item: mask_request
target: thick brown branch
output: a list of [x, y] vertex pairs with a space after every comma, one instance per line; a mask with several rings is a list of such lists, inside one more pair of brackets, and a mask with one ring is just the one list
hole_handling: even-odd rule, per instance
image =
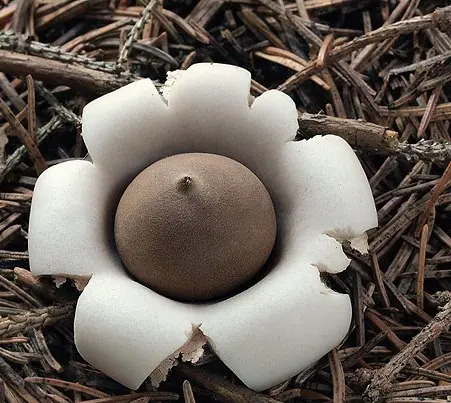
[[119, 76], [109, 73], [93, 70], [82, 66], [69, 64], [54, 60], [45, 59], [40, 57], [28, 55], [10, 51], [0, 50], [0, 71], [17, 76], [23, 76], [31, 74], [35, 79], [57, 85], [65, 85], [81, 91], [99, 94], [107, 93], [129, 83], [132, 79], [126, 76]]
[[339, 136], [345, 139], [348, 143], [354, 147], [375, 151], [376, 150], [386, 153], [393, 153], [399, 143], [398, 133], [387, 128], [371, 123], [355, 120], [332, 117], [324, 115], [315, 115], [304, 113], [299, 116], [299, 131], [302, 138], [309, 138], [318, 135], [324, 135], [331, 134]]
[[338, 118], [320, 114], [313, 115], [313, 114], [304, 113], [299, 115], [299, 137], [307, 139], [319, 135], [325, 135], [332, 134], [343, 138], [353, 147], [364, 151], [375, 152], [382, 154], [402, 155], [408, 159], [415, 160], [421, 159], [427, 161], [447, 164], [451, 159], [451, 143], [446, 141], [438, 142], [430, 140], [421, 140], [417, 143], [412, 144], [399, 142], [398, 133], [386, 127], [360, 120]]

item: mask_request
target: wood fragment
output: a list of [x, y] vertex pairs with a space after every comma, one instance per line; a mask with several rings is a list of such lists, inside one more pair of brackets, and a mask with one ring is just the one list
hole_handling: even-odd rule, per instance
[[372, 261], [377, 285], [379, 290], [379, 292], [382, 298], [383, 304], [386, 309], [389, 309], [391, 305], [385, 287], [382, 274], [379, 265], [378, 259], [376, 255], [377, 254], [372, 254]]
[[352, 367], [356, 364], [368, 353], [385, 339], [387, 335], [387, 331], [382, 331], [363, 345], [350, 356], [346, 360], [343, 364], [343, 369], [345, 370]]
[[73, 49], [83, 43], [88, 42], [114, 31], [118, 30], [123, 27], [127, 25], [131, 22], [131, 19], [124, 19], [107, 25], [103, 27], [91, 31], [86, 34], [79, 36], [64, 44], [61, 48], [63, 51], [68, 52], [72, 51]]
[[24, 381], [29, 383], [40, 384], [48, 384], [53, 386], [62, 388], [72, 390], [78, 391], [88, 395], [101, 398], [109, 396], [107, 394], [91, 388], [82, 385], [69, 382], [58, 379], [39, 377], [27, 377]]
[[386, 333], [387, 337], [397, 350], [401, 351], [404, 348], [405, 344], [390, 328], [390, 327], [373, 312], [367, 311], [365, 314], [366, 318], [370, 320], [372, 324], [376, 326], [379, 330]]
[[[17, 148], [15, 152], [9, 157], [4, 166], [0, 167], [0, 183], [4, 180], [9, 173], [19, 164], [22, 158], [26, 155], [27, 151], [26, 146], [22, 146]], [[38, 130], [37, 135], [37, 142], [40, 142], [46, 138], [53, 132], [64, 125], [60, 118], [53, 118], [49, 122]]]
[[37, 128], [36, 115], [36, 107], [35, 92], [34, 81], [30, 74], [26, 78], [27, 85], [28, 101], [27, 109], [28, 113], [28, 130], [29, 136], [32, 142], [36, 145], [36, 132]]
[[339, 359], [338, 354], [336, 349], [333, 349], [329, 354], [329, 363], [331, 370], [332, 379], [333, 387], [333, 403], [337, 403], [344, 402], [346, 398], [345, 380], [343, 368]]
[[80, 14], [86, 11], [90, 8], [103, 3], [106, 3], [106, 0], [73, 0], [75, 1], [69, 2], [61, 7], [57, 8], [53, 11], [37, 19], [36, 24], [36, 28], [43, 28], [51, 24], [59, 23], [75, 17]]
[[192, 389], [191, 385], [189, 381], [185, 380], [183, 383], [183, 394], [185, 402], [186, 403], [196, 403], [196, 402]]
[[21, 75], [31, 74], [36, 79], [58, 85], [65, 85], [84, 92], [101, 94], [110, 92], [132, 81], [131, 77], [123, 76], [119, 76], [109, 73], [94, 70], [81, 66], [68, 64], [63, 62], [43, 58], [9, 51], [0, 50], [0, 70], [10, 74]]
[[[307, 62], [298, 56], [284, 49], [277, 48], [273, 47], [267, 47], [259, 51], [254, 52], [255, 56], [261, 57], [284, 66], [292, 70], [297, 71], [301, 71], [307, 63]], [[318, 76], [314, 74], [311, 78], [312, 82], [316, 83], [326, 91], [331, 91], [331, 86]]]
[[304, 113], [299, 115], [299, 131], [302, 137], [307, 138], [317, 135], [323, 135], [332, 134], [337, 135], [343, 138], [350, 144], [355, 147], [365, 149], [380, 150], [383, 152], [391, 152], [396, 149], [398, 142], [398, 133], [381, 126], [370, 123], [348, 119], [337, 118], [324, 115], [315, 115]]
[[11, 103], [17, 110], [24, 110], [26, 106], [27, 106], [25, 102], [17, 92], [15, 88], [12, 85], [3, 72], [0, 72], [0, 89], [4, 94], [4, 95]]
[[[356, 50], [365, 46], [379, 41], [409, 33], [413, 31], [430, 27], [434, 24], [433, 17], [433, 13], [428, 15], [414, 18], [387, 26], [371, 32], [365, 35], [335, 49], [329, 54], [328, 63], [332, 63], [336, 60], [342, 59]], [[317, 73], [318, 67], [316, 60], [307, 65], [303, 71], [292, 76], [284, 83], [277, 88], [281, 91], [288, 92], [305, 80], [311, 75]], [[451, 9], [448, 8], [442, 12], [449, 13]]]
[[380, 387], [388, 382], [393, 381], [397, 374], [408, 364], [409, 360], [423, 350], [427, 344], [436, 339], [445, 330], [451, 325], [451, 301], [443, 307], [443, 308], [423, 330], [418, 334], [396, 355], [382, 368], [376, 372], [370, 384], [365, 391], [364, 397], [369, 401], [374, 402], [378, 401], [381, 396], [381, 392]]
[[422, 229], [421, 234], [419, 256], [417, 275], [417, 288], [416, 286], [417, 294], [417, 305], [420, 309], [424, 310], [424, 287], [425, 271], [426, 249], [428, 238], [429, 229], [427, 224], [425, 224]]
[[438, 98], [441, 92], [442, 88], [443, 87], [439, 86], [434, 91], [430, 98], [424, 115], [423, 115], [417, 135], [420, 139], [425, 136], [425, 132], [435, 112], [436, 106], [437, 108]]
[[48, 347], [41, 329], [33, 329], [33, 334], [37, 342], [38, 347], [40, 352], [43, 356], [46, 362], [50, 367], [53, 370], [57, 372], [63, 372], [64, 369], [51, 353]]
[[150, 0], [143, 12], [141, 17], [136, 23], [133, 27], [122, 49], [117, 62], [120, 68], [124, 68], [124, 65], [128, 59], [133, 48], [133, 44], [137, 41], [138, 37], [142, 32], [152, 13], [154, 9], [158, 4], [158, 0]]
[[137, 393], [119, 396], [113, 396], [94, 399], [84, 400], [84, 403], [130, 403], [134, 402], [138, 403], [141, 397], [147, 399], [147, 401], [175, 401], [179, 399], [179, 395], [175, 393], [165, 392], [145, 392], [141, 393]]
[[211, 391], [219, 396], [223, 400], [227, 402], [232, 402], [243, 403], [247, 402], [264, 403], [276, 403], [278, 401], [238, 385], [235, 385], [215, 374], [204, 371], [200, 368], [196, 368], [181, 364], [176, 367], [174, 371], [190, 381], [199, 385]]
[[437, 202], [437, 201], [442, 193], [451, 182], [451, 162], [449, 162], [447, 167], [442, 177], [439, 182], [432, 191], [431, 196], [423, 212], [418, 220], [417, 228], [415, 233], [418, 238], [422, 229], [429, 217]]
[[424, 401], [424, 398], [431, 397], [429, 398], [447, 397], [451, 392], [451, 386], [434, 386], [430, 387], [408, 390], [410, 391], [396, 392], [390, 393], [385, 396], [388, 399], [403, 397], [403, 398], [416, 397], [421, 401]]
[[13, 315], [0, 319], [0, 337], [10, 337], [18, 335], [20, 333], [24, 333], [24, 334], [33, 329], [51, 325], [67, 318], [73, 313], [73, 305], [63, 305], [59, 306], [52, 306], [44, 308], [33, 309], [25, 313]]
[[327, 35], [318, 53], [317, 62], [317, 66], [319, 69], [323, 69], [326, 65], [326, 59], [331, 51], [333, 47], [334, 41], [334, 37], [332, 34], [328, 34], [330, 35]]
[[31, 137], [22, 125], [17, 119], [11, 110], [5, 102], [0, 98], [0, 111], [7, 120], [25, 147], [34, 165], [38, 175], [44, 171], [47, 167], [47, 165], [33, 138]]
[[353, 278], [353, 315], [356, 329], [356, 333], [357, 345], [361, 346], [365, 344], [365, 336], [366, 338], [364, 315], [365, 310], [365, 306], [363, 300], [363, 289], [361, 275], [357, 272], [355, 272]]

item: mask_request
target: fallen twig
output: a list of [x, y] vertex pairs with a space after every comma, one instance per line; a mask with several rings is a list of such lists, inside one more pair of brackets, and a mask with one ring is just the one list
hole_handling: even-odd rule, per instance
[[[14, 153], [10, 155], [5, 164], [5, 165], [0, 168], [0, 183], [4, 180], [7, 175], [19, 164], [22, 158], [26, 155], [27, 151], [26, 146], [21, 146], [16, 149]], [[38, 144], [59, 128], [63, 126], [62, 120], [58, 117], [54, 117], [45, 125], [38, 129], [36, 138]]]
[[[370, 44], [412, 32], [421, 29], [427, 28], [436, 25], [436, 18], [434, 18], [434, 12], [425, 16], [418, 17], [392, 24], [370, 32], [367, 34], [331, 51], [327, 58], [321, 64], [315, 59], [307, 65], [304, 70], [293, 75], [277, 88], [282, 91], [288, 92], [314, 74], [318, 73], [322, 68], [335, 62], [342, 59], [356, 50]], [[447, 7], [436, 11], [442, 13], [451, 13], [451, 7]]]
[[36, 79], [58, 85], [65, 85], [84, 92], [100, 94], [109, 92], [133, 81], [132, 77], [128, 75], [118, 75], [101, 71], [94, 70], [80, 65], [70, 64], [55, 60], [49, 60], [41, 57], [22, 54], [22, 53], [0, 50], [0, 71], [20, 76], [30, 74]]
[[124, 65], [128, 59], [129, 56], [133, 48], [133, 44], [135, 43], [143, 29], [154, 9], [159, 3], [159, 0], [150, 0], [149, 2], [143, 11], [141, 18], [136, 22], [129, 34], [127, 39], [122, 48], [117, 62], [119, 69], [124, 69]]
[[27, 151], [35, 167], [38, 174], [42, 173], [47, 167], [47, 165], [37, 145], [36, 139], [30, 135], [27, 131], [17, 119], [14, 114], [5, 102], [0, 98], [0, 111], [5, 118], [9, 123], [12, 129], [17, 135], [23, 144]]
[[253, 391], [244, 387], [232, 384], [216, 374], [208, 372], [199, 368], [190, 367], [181, 363], [175, 370], [175, 372], [195, 383], [211, 391], [219, 396], [223, 400], [227, 402], [244, 403], [278, 403], [278, 401]]
[[374, 376], [364, 393], [364, 398], [370, 402], [377, 402], [387, 392], [386, 387], [409, 362], [413, 358], [424, 349], [427, 345], [440, 336], [442, 332], [448, 329], [451, 324], [451, 302], [448, 302], [443, 308], [423, 330], [418, 334], [397, 354], [383, 367], [375, 372]]
[[37, 309], [33, 309], [22, 314], [11, 315], [5, 318], [0, 319], [0, 337], [10, 337], [18, 335], [20, 333], [26, 333], [32, 329], [39, 328], [51, 325], [68, 318], [73, 314], [73, 304], [65, 304], [67, 305], [53, 306]]

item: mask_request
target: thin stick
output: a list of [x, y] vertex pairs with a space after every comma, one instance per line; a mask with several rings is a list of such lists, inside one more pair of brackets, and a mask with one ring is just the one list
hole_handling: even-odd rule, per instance
[[333, 403], [339, 403], [344, 402], [346, 397], [345, 378], [343, 368], [339, 359], [338, 354], [336, 349], [333, 349], [329, 354], [329, 363], [331, 370], [332, 379], [333, 387]]
[[45, 385], [46, 384], [65, 389], [81, 392], [92, 396], [101, 398], [105, 397], [109, 397], [109, 395], [96, 389], [90, 388], [86, 386], [80, 384], [53, 378], [39, 377], [25, 377], [25, 382], [37, 384], [41, 384]]
[[0, 319], [0, 337], [12, 337], [17, 335], [20, 333], [25, 333], [35, 328], [45, 327], [46, 326], [51, 325], [67, 318], [73, 313], [73, 305], [62, 305], [60, 306], [52, 306], [44, 308], [30, 310], [25, 313], [13, 315]]
[[148, 400], [165, 401], [174, 401], [179, 399], [179, 395], [175, 393], [165, 392], [145, 392], [141, 393], [137, 393], [118, 396], [113, 396], [95, 399], [87, 400], [82, 401], [85, 403], [126, 403], [130, 402], [131, 403], [140, 398], [147, 398]]
[[85, 42], [87, 42], [111, 32], [113, 32], [127, 25], [131, 22], [131, 19], [125, 19], [123, 20], [117, 21], [105, 26], [91, 31], [83, 35], [79, 36], [68, 42], [64, 44], [61, 48], [62, 51], [70, 52], [77, 46]]
[[[428, 28], [435, 25], [434, 13], [438, 12], [446, 14], [451, 12], [451, 7], [446, 7], [428, 15], [414, 18], [389, 25], [368, 33], [345, 44], [333, 50], [325, 62], [325, 64], [330, 64], [338, 60], [342, 60], [351, 54], [356, 50], [371, 44], [402, 35], [418, 30]], [[304, 70], [295, 74], [278, 87], [279, 90], [286, 92], [291, 90], [296, 86], [307, 79], [313, 74], [317, 73], [320, 68], [325, 66], [319, 66], [317, 60], [312, 60]]]
[[[21, 146], [16, 149], [13, 154], [11, 154], [4, 165], [0, 169], [0, 183], [4, 180], [7, 175], [21, 162], [22, 158], [26, 155], [27, 151], [26, 146]], [[52, 133], [63, 125], [62, 120], [58, 117], [53, 117], [47, 124], [40, 128], [37, 132], [37, 137], [38, 143], [46, 138]]]
[[383, 304], [385, 308], [389, 309], [390, 307], [390, 301], [388, 297], [383, 279], [383, 275], [380, 269], [378, 260], [377, 255], [373, 253], [371, 256], [377, 285], [382, 298]]
[[417, 305], [420, 309], [424, 310], [424, 287], [425, 269], [426, 253], [426, 249], [428, 241], [428, 234], [429, 230], [427, 224], [425, 224], [422, 229], [421, 233], [420, 246], [418, 261], [418, 266], [416, 288], [416, 293], [417, 293], [416, 297]]
[[60, 363], [56, 360], [50, 351], [48, 347], [41, 329], [33, 329], [33, 333], [37, 342], [37, 346], [39, 350], [43, 356], [46, 362], [54, 371], [59, 372], [63, 372], [64, 370]]
[[29, 38], [26, 39], [10, 31], [4, 32], [0, 32], [0, 49], [23, 54], [35, 56], [50, 60], [55, 60], [70, 64], [78, 64], [90, 69], [112, 73], [116, 73], [116, 64], [113, 62], [98, 61], [92, 58], [77, 54], [73, 52], [64, 52], [59, 47], [40, 42], [29, 40]]
[[427, 105], [426, 110], [422, 118], [417, 134], [418, 138], [423, 138], [425, 134], [426, 130], [429, 125], [436, 110], [437, 104], [442, 88], [443, 87], [439, 86], [434, 91], [429, 100]]
[[124, 65], [127, 61], [131, 53], [134, 44], [137, 40], [142, 31], [147, 23], [155, 7], [159, 4], [159, 0], [150, 0], [149, 2], [143, 11], [140, 19], [136, 23], [133, 27], [129, 34], [127, 39], [122, 48], [117, 62], [118, 68], [124, 70]]
[[418, 354], [430, 343], [438, 338], [443, 331], [447, 330], [451, 323], [451, 302], [448, 302], [443, 308], [424, 329], [411, 340], [399, 353], [392, 357], [386, 365], [376, 372], [368, 387], [365, 391], [364, 396], [369, 402], [375, 402], [379, 400], [381, 396], [381, 386], [393, 381], [397, 374]]
[[304, 0], [296, 0], [296, 3], [299, 15], [300, 15], [300, 17], [306, 20], [310, 20], [310, 19], [305, 2]]
[[451, 161], [451, 143], [446, 141], [438, 142], [430, 140], [420, 140], [419, 142], [414, 144], [406, 143], [400, 143], [397, 145], [395, 153], [401, 154], [408, 159], [414, 161], [421, 159], [421, 160], [442, 163], [447, 163]]
[[279, 402], [266, 396], [258, 393], [239, 385], [236, 385], [219, 375], [213, 373], [199, 368], [189, 367], [183, 364], [176, 367], [174, 371], [175, 372], [195, 383], [211, 391], [219, 396], [226, 401], [240, 403], [252, 402], [257, 403], [277, 403]]
[[5, 102], [0, 98], [0, 110], [11, 126], [23, 144], [26, 148], [33, 163], [38, 174], [42, 173], [47, 167], [47, 165], [38, 148], [36, 143], [28, 134], [28, 133]]
[[14, 292], [17, 297], [18, 298], [25, 303], [30, 307], [36, 307], [40, 308], [43, 307], [43, 304], [14, 283], [3, 276], [0, 276], [0, 284], [2, 287]]
[[34, 81], [31, 75], [26, 76], [28, 99], [28, 132], [30, 137], [35, 144], [36, 142], [36, 133], [37, 129], [36, 116], [36, 107], [35, 92]]
[[191, 385], [189, 381], [187, 380], [186, 379], [183, 383], [183, 391], [184, 399], [185, 403], [196, 403], [196, 402]]
[[423, 212], [420, 216], [418, 220], [417, 228], [415, 234], [418, 238], [421, 232], [423, 227], [426, 223], [440, 196], [449, 184], [451, 180], [451, 163], [450, 161], [442, 176], [439, 183], [435, 186], [433, 190], [430, 198]]
[[387, 335], [387, 331], [382, 331], [375, 336], [367, 342], [351, 355], [346, 360], [343, 364], [343, 367], [345, 370], [355, 365], [362, 359], [363, 359], [364, 355], [368, 353], [381, 343], [385, 339]]

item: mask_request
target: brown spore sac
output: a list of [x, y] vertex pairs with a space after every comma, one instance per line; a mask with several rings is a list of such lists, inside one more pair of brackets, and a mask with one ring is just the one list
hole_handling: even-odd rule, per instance
[[142, 171], [129, 185], [121, 197], [116, 213], [114, 231], [118, 253], [131, 276], [144, 285], [169, 298], [185, 301], [202, 301], [225, 297], [242, 287], [256, 275], [270, 256], [276, 237], [276, 216], [270, 195], [259, 179], [241, 163], [220, 155], [200, 153], [189, 153], [176, 155], [159, 160]]

